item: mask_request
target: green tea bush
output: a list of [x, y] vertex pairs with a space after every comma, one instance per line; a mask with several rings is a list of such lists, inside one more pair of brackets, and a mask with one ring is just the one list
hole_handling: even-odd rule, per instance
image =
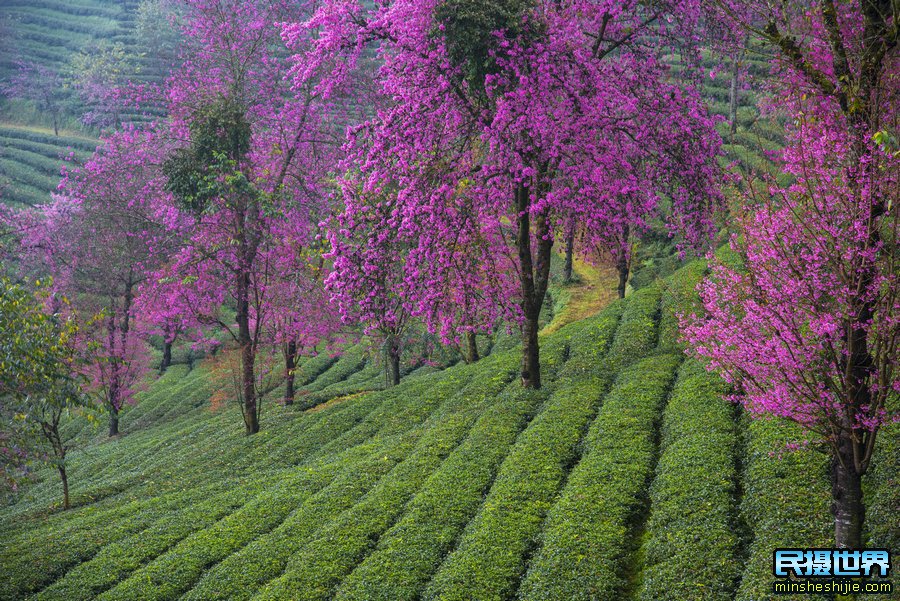
[[473, 427], [466, 439], [428, 480], [415, 498], [411, 501], [403, 518], [380, 539], [378, 547], [342, 584], [334, 598], [343, 600], [376, 601], [416, 600], [435, 569], [480, 505], [484, 494], [489, 488], [498, 466], [508, 452], [518, 433], [546, 396], [546, 392], [525, 390], [518, 382], [513, 382]]
[[[630, 537], [634, 534], [630, 526], [633, 516], [643, 505], [642, 497], [652, 473], [655, 450], [655, 425], [679, 360], [675, 355], [662, 355], [643, 360], [623, 370], [604, 402], [586, 437], [584, 453], [572, 472], [558, 502], [551, 508], [540, 537], [540, 545], [519, 591], [519, 599], [531, 601], [621, 600]], [[510, 598], [508, 592], [494, 597], [470, 597], [475, 598]]]
[[464, 438], [478, 417], [492, 402], [510, 380], [512, 374], [502, 372], [475, 380], [442, 403], [440, 409], [428, 419], [426, 431], [414, 450], [383, 479], [357, 504], [336, 519], [325, 525], [312, 542], [291, 558], [284, 575], [268, 584], [263, 590], [260, 599], [328, 599], [341, 579], [353, 569], [360, 558], [403, 511], [406, 504], [432, 473]]
[[[744, 520], [752, 529], [752, 541], [736, 597], [736, 601], [752, 601], [767, 597], [771, 594], [773, 550], [777, 548], [825, 548], [833, 546], [833, 528], [829, 510], [831, 500], [827, 459], [825, 455], [810, 449], [788, 451], [785, 445], [802, 439], [802, 434], [796, 425], [779, 420], [746, 418], [748, 440], [745, 458], [744, 491], [741, 507]], [[785, 599], [810, 600], [818, 597], [805, 595], [785, 596]]]
[[736, 495], [737, 472], [735, 456], [738, 448], [734, 419], [735, 407], [723, 396], [727, 390], [717, 375], [709, 373], [695, 361], [689, 360], [682, 365], [663, 417], [660, 455], [654, 480], [650, 488], [651, 508], [643, 554], [645, 561], [638, 598], [643, 601], [671, 598], [687, 601], [731, 601], [740, 574], [738, 527], [736, 523]]
[[569, 466], [576, 457], [577, 447], [585, 427], [595, 412], [604, 386], [601, 380], [588, 379], [582, 382], [561, 387], [554, 392], [544, 408], [521, 435], [500, 467], [496, 480], [478, 513], [466, 529], [457, 548], [440, 567], [424, 594], [423, 599], [448, 601], [457, 600], [510, 598], [525, 568], [526, 555], [533, 546], [544, 518], [566, 476]]

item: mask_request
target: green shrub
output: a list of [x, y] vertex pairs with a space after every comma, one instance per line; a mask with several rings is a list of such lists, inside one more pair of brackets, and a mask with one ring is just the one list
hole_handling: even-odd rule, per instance
[[[572, 472], [559, 500], [550, 511], [540, 538], [541, 545], [532, 562], [519, 592], [519, 599], [531, 601], [617, 600], [621, 598], [630, 537], [634, 534], [629, 526], [633, 516], [643, 505], [642, 496], [651, 475], [655, 448], [655, 424], [680, 358], [672, 355], [662, 355], [643, 360], [624, 370], [607, 396], [586, 437], [584, 454]], [[492, 596], [471, 598], [509, 598], [509, 592]]]
[[[253, 540], [267, 533], [283, 522], [290, 513], [334, 477], [342, 464], [333, 461], [326, 464], [293, 471], [259, 485], [248, 502], [243, 507], [207, 528], [187, 538], [134, 573], [120, 584], [102, 595], [97, 599], [122, 600], [174, 599], [192, 586], [208, 567], [224, 559]], [[379, 448], [373, 460], [358, 466], [370, 474], [383, 473], [409, 450], [401, 445], [397, 449]], [[370, 460], [372, 449], [361, 449], [368, 452]], [[349, 464], [353, 464], [352, 457], [347, 457]]]
[[291, 558], [283, 576], [269, 583], [260, 594], [260, 599], [325, 599], [330, 597], [335, 587], [404, 509], [405, 505], [430, 475], [462, 440], [479, 416], [511, 379], [511, 372], [502, 372], [475, 380], [455, 395], [451, 395], [429, 419], [423, 436], [414, 450], [383, 479], [357, 504], [321, 529], [313, 541]]
[[866, 510], [866, 520], [864, 525], [868, 538], [868, 548], [885, 548], [900, 552], [900, 482], [900, 423], [884, 425], [878, 435], [876, 446], [869, 472], [864, 478]]
[[326, 371], [317, 376], [312, 382], [303, 385], [305, 391], [313, 392], [321, 390], [329, 386], [343, 381], [352, 375], [360, 371], [365, 367], [367, 360], [367, 350], [362, 344], [352, 347], [344, 352], [336, 362]]
[[659, 343], [660, 349], [670, 352], [679, 351], [684, 347], [678, 342], [678, 315], [690, 313], [698, 301], [696, 288], [706, 272], [706, 261], [698, 260], [690, 263], [680, 269], [662, 283], [662, 291]]
[[105, 546], [97, 555], [67, 572], [65, 576], [39, 594], [36, 599], [46, 601], [53, 600], [66, 601], [89, 600], [111, 587], [150, 560], [193, 532], [204, 530], [242, 505], [246, 498], [246, 489], [242, 487], [232, 489], [224, 493], [195, 498], [198, 502], [189, 504], [178, 511], [172, 511], [149, 528]]
[[[379, 408], [378, 413], [372, 412], [367, 420], [348, 434], [335, 442], [334, 448], [365, 449], [370, 454], [357, 461], [351, 461], [341, 453], [332, 463], [341, 463], [342, 471], [329, 485], [309, 498], [278, 527], [232, 555], [210, 570], [186, 598], [200, 600], [214, 598], [248, 599], [260, 586], [282, 574], [290, 557], [300, 551], [321, 526], [332, 521], [354, 505], [386, 472], [412, 450], [424, 430], [422, 424], [441, 399], [460, 386], [459, 380], [452, 379], [429, 386], [429, 393], [425, 398], [434, 402], [417, 402], [426, 388], [420, 384], [434, 378], [422, 378], [418, 385], [404, 386], [404, 394], [382, 394], [388, 398]], [[360, 428], [371, 423], [376, 427]]]
[[662, 428], [661, 450], [654, 480], [650, 488], [651, 509], [643, 555], [645, 559], [639, 598], [643, 601], [671, 598], [686, 601], [731, 601], [740, 574], [735, 496], [737, 479], [735, 455], [738, 449], [734, 420], [734, 406], [724, 398], [725, 387], [717, 375], [709, 373], [695, 361], [689, 360], [682, 365], [676, 384], [665, 410]]
[[563, 386], [555, 391], [544, 408], [521, 435], [501, 466], [496, 480], [477, 515], [465, 530], [458, 548], [442, 564], [425, 592], [424, 599], [448, 601], [457, 600], [510, 598], [525, 567], [526, 557], [538, 534], [544, 517], [567, 474], [568, 467], [575, 458], [578, 443], [586, 426], [596, 409], [605, 383], [601, 380], [590, 379], [580, 383]]
[[546, 392], [525, 390], [518, 382], [513, 382], [474, 426], [466, 439], [428, 480], [417, 496], [411, 501], [403, 518], [380, 539], [378, 548], [357, 567], [343, 583], [334, 598], [343, 600], [376, 601], [417, 600], [430, 576], [478, 508], [485, 492], [489, 487], [499, 464], [505, 456], [518, 433], [546, 396]]
[[[736, 597], [736, 601], [751, 601], [768, 597], [771, 592], [773, 550], [777, 548], [826, 548], [834, 545], [833, 526], [829, 518], [830, 488], [826, 456], [811, 449], [786, 451], [785, 444], [802, 439], [802, 433], [796, 425], [778, 419], [747, 419], [748, 436], [744, 482], [745, 487], [741, 508], [744, 520], [752, 529], [752, 542]], [[819, 598], [807, 595], [785, 596], [785, 599], [807, 600]]]
[[302, 548], [321, 525], [332, 520], [351, 507], [387, 473], [410, 452], [422, 431], [418, 428], [404, 434], [385, 438], [378, 438], [358, 446], [342, 454], [340, 463], [330, 460], [330, 467], [340, 471], [328, 485], [312, 495], [296, 508], [283, 522], [266, 534], [261, 535], [208, 570], [203, 577], [183, 598], [187, 600], [228, 599], [249, 599], [259, 587], [281, 574], [291, 556]]
[[628, 298], [623, 311], [620, 324], [607, 357], [607, 368], [614, 373], [636, 360], [642, 358], [656, 346], [657, 342], [658, 330], [657, 326], [661, 296], [661, 290], [659, 286], [651, 286], [637, 291]]

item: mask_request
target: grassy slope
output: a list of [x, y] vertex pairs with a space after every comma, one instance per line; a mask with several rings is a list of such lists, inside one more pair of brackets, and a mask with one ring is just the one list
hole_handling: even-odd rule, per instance
[[[349, 396], [312, 411], [271, 407], [264, 415], [262, 433], [247, 439], [233, 405], [211, 412], [207, 401], [214, 392], [207, 369], [177, 366], [150, 386], [141, 403], [123, 415], [124, 438], [91, 442], [71, 457], [75, 508], [58, 511], [58, 485], [51, 472], [0, 515], [0, 599], [405, 599], [662, 599], [759, 599], [769, 585], [768, 563], [773, 545], [823, 545], [828, 539], [827, 486], [823, 458], [812, 451], [776, 456], [789, 428], [776, 422], [751, 421], [721, 400], [722, 385], [691, 361], [683, 361], [673, 334], [674, 314], [690, 303], [690, 290], [704, 268], [694, 263], [660, 285], [641, 290], [595, 315], [549, 331], [541, 341], [548, 387], [536, 395], [523, 392], [516, 381], [517, 349], [499, 349], [478, 363], [407, 377], [399, 387]], [[897, 541], [896, 492], [890, 484], [896, 462], [897, 432], [890, 432], [868, 485], [873, 501], [869, 524], [874, 541]], [[355, 360], [334, 362], [309, 383], [310, 388], [346, 395], [355, 381], [364, 390], [368, 367]]]

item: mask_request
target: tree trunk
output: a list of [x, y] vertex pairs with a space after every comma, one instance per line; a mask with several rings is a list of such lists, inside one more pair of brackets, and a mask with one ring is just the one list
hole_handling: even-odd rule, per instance
[[133, 301], [133, 283], [131, 273], [126, 284], [122, 307], [122, 316], [121, 323], [116, 326], [114, 313], [110, 316], [109, 329], [110, 348], [114, 350], [116, 345], [115, 338], [116, 331], [118, 327], [118, 340], [120, 356], [113, 355], [113, 363], [109, 389], [109, 404], [110, 410], [109, 437], [119, 435], [119, 412], [123, 405], [124, 389], [128, 385], [121, 376], [127, 361], [128, 337], [130, 326], [130, 313]]
[[480, 359], [479, 351], [478, 350], [476, 334], [473, 332], [466, 332], [466, 341], [467, 345], [466, 360], [469, 364], [476, 362]]
[[729, 102], [729, 112], [730, 128], [732, 141], [736, 133], [737, 123], [738, 93], [739, 56], [735, 56], [732, 60], [732, 67], [730, 91]]
[[865, 512], [861, 482], [861, 476], [856, 469], [853, 461], [852, 440], [840, 441], [839, 457], [832, 458], [832, 512], [834, 517], [835, 531], [835, 544], [837, 548], [858, 549], [862, 548], [862, 530]]
[[63, 490], [63, 510], [67, 510], [70, 509], [70, 499], [69, 486], [68, 482], [66, 468], [61, 465], [57, 467], [62, 482]]
[[171, 364], [172, 360], [172, 342], [165, 342], [164, 347], [162, 361], [160, 367], [160, 373], [164, 373]]
[[624, 256], [623, 252], [617, 261], [618, 281], [617, 292], [618, 290], [618, 296], [621, 300], [625, 295], [629, 273], [630, 272], [628, 262]]
[[535, 216], [535, 238], [538, 246], [536, 256], [532, 258], [531, 236], [530, 193], [521, 183], [515, 190], [518, 229], [516, 239], [520, 268], [520, 282], [522, 293], [522, 305], [524, 321], [522, 332], [522, 356], [521, 375], [522, 385], [526, 388], [541, 389], [541, 383], [538, 336], [540, 312], [545, 298], [549, 277], [550, 260], [553, 242], [545, 215]]
[[63, 487], [63, 510], [68, 510], [70, 507], [70, 500], [68, 480], [65, 461], [67, 452], [66, 446], [63, 442], [59, 430], [59, 425], [63, 410], [60, 406], [53, 411], [51, 419], [40, 423], [42, 432], [52, 448], [55, 456], [55, 462]]
[[575, 235], [574, 220], [571, 220], [567, 228], [566, 235], [565, 262], [564, 265], [564, 283], [571, 283], [573, 272], [573, 259]]
[[255, 358], [251, 342], [247, 342], [241, 347], [242, 388], [243, 410], [246, 432], [248, 435], [257, 433], [259, 431], [258, 410], [256, 395], [254, 365]]
[[388, 362], [388, 386], [397, 386], [400, 382], [400, 365], [401, 351], [399, 341], [395, 335], [390, 335], [386, 342], [386, 351]]
[[249, 306], [250, 273], [243, 271], [237, 274], [237, 305], [236, 320], [238, 328], [237, 340], [241, 350], [241, 407], [247, 436], [259, 432], [258, 410], [255, 385], [255, 351], [251, 334]]
[[285, 350], [285, 386], [284, 405], [287, 406], [293, 405], [295, 394], [294, 384], [295, 380], [296, 359], [297, 349], [296, 342], [292, 341], [287, 343]]
[[58, 115], [58, 111], [53, 111], [53, 124], [55, 136], [58, 137], [59, 135]]
[[619, 242], [616, 259], [616, 267], [619, 278], [617, 290], [619, 299], [624, 298], [626, 290], [628, 278], [630, 273], [630, 259], [629, 254], [630, 228], [627, 224], [622, 231], [622, 237]]
[[388, 349], [389, 371], [389, 386], [395, 386], [400, 384], [400, 356], [399, 349], [392, 347]]
[[[119, 402], [121, 397], [118, 364], [118, 358], [111, 352], [111, 367], [109, 379], [109, 385], [107, 393], [107, 404], [110, 412], [109, 425], [109, 436], [113, 437], [119, 434], [118, 423]], [[109, 343], [110, 349], [115, 349], [116, 339], [116, 327], [115, 317], [111, 315], [108, 322], [109, 334]]]
[[540, 373], [540, 360], [538, 336], [538, 332], [539, 328], [537, 319], [526, 317], [523, 327], [522, 340], [522, 359], [521, 376], [523, 386], [527, 388], [540, 389], [542, 385]]
[[119, 434], [119, 409], [110, 403], [109, 410], [110, 408], [109, 429], [109, 437], [113, 437]]

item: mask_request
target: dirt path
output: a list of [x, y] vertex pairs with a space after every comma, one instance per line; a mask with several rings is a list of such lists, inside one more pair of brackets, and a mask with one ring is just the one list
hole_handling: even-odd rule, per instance
[[594, 266], [576, 258], [573, 263], [574, 272], [579, 276], [579, 283], [564, 287], [563, 292], [569, 294], [569, 299], [565, 306], [541, 332], [541, 335], [547, 335], [557, 331], [565, 325], [594, 315], [614, 301], [617, 297], [617, 274], [614, 268], [605, 266]]

